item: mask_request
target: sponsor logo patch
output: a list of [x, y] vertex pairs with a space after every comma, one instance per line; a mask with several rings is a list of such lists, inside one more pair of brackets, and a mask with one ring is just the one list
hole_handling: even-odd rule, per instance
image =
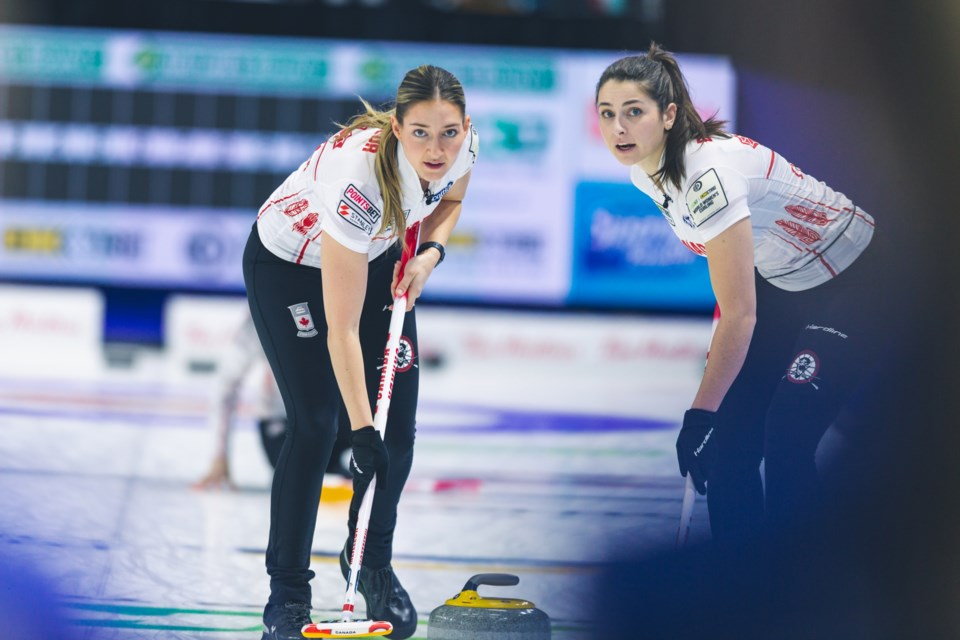
[[686, 200], [694, 225], [698, 227], [722, 210], [729, 204], [716, 171], [711, 169], [699, 177], [686, 192]]
[[341, 218], [368, 234], [372, 234], [373, 230], [372, 224], [366, 220], [361, 213], [345, 201], [341, 199], [337, 211]]
[[431, 192], [428, 189], [425, 195], [425, 204], [430, 205], [434, 203], [439, 201], [450, 189], [450, 188], [455, 184], [451, 181], [439, 191], [435, 193]]
[[412, 343], [408, 337], [402, 335], [400, 339], [397, 356], [397, 372], [402, 373], [410, 369], [414, 365], [415, 355]]
[[351, 183], [344, 191], [344, 199], [356, 208], [363, 218], [372, 225], [377, 223], [381, 217], [381, 212], [370, 200]]
[[319, 333], [316, 329], [307, 302], [293, 304], [288, 307], [293, 317], [294, 323], [298, 331], [297, 336], [301, 338], [307, 338], [315, 336]]
[[786, 375], [787, 380], [796, 384], [805, 384], [810, 383], [815, 389], [819, 389], [815, 382], [820, 369], [820, 365], [818, 357], [813, 351], [808, 350], [804, 350], [797, 354], [787, 370]]

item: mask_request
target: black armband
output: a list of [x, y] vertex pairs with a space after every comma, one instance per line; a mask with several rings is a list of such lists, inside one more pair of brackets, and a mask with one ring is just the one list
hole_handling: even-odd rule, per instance
[[438, 250], [440, 254], [440, 257], [436, 264], [437, 266], [442, 263], [445, 257], [445, 249], [443, 245], [438, 242], [429, 241], [421, 244], [417, 250], [416, 255], [419, 255], [431, 248]]

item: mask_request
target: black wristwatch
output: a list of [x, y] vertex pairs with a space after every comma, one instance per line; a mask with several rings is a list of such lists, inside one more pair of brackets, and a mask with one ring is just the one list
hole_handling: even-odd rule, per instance
[[416, 254], [419, 255], [428, 249], [433, 248], [439, 251], [440, 257], [436, 264], [436, 266], [443, 262], [445, 255], [445, 250], [443, 245], [438, 242], [429, 241], [421, 244], [417, 250]]

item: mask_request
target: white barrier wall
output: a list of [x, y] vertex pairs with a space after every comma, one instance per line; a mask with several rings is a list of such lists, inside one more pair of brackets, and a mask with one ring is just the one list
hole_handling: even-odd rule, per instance
[[[484, 405], [492, 398], [521, 408], [532, 402], [546, 403], [560, 411], [586, 407], [608, 415], [629, 415], [652, 394], [659, 394], [662, 381], [688, 374], [696, 378], [703, 369], [710, 333], [710, 318], [694, 319], [450, 308], [422, 304], [417, 306], [419, 347], [411, 362], [425, 376], [421, 389], [423, 399]], [[230, 350], [230, 341], [248, 313], [245, 299], [188, 295], [171, 297], [166, 308], [165, 339], [168, 363], [179, 371], [202, 371], [217, 367], [221, 357]], [[664, 417], [672, 419], [680, 406], [692, 398], [692, 389], [682, 399], [663, 398]], [[584, 388], [595, 388], [599, 383], [606, 391], [584, 399]]]
[[[694, 390], [685, 390], [680, 398], [667, 397], [677, 389], [663, 387], [664, 380], [676, 379], [677, 375], [698, 377], [703, 368], [710, 335], [710, 319], [693, 319], [437, 308], [418, 305], [418, 334], [420, 349], [415, 364], [440, 361], [441, 367], [420, 369], [430, 376], [421, 383], [421, 394], [447, 402], [459, 402], [481, 407], [496, 397], [501, 404], [523, 407], [540, 403], [560, 411], [581, 411], [585, 408], [609, 415], [631, 415], [653, 395], [663, 401], [653, 404], [663, 410], [663, 418], [672, 420], [683, 405], [691, 400]], [[602, 388], [602, 394], [584, 390]]]
[[202, 370], [215, 368], [218, 359], [228, 348], [237, 331], [249, 314], [246, 298], [238, 296], [173, 295], [169, 297], [164, 309], [164, 345], [168, 362], [171, 366], [191, 370]]
[[88, 375], [100, 371], [104, 365], [102, 349], [105, 305], [101, 293], [95, 289], [77, 288], [0, 285], [0, 372], [5, 374], [40, 375], [51, 378]]

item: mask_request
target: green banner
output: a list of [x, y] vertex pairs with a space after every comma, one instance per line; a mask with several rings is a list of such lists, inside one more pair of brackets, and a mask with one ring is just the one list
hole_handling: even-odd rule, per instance
[[32, 82], [56, 80], [92, 82], [102, 80], [106, 59], [106, 45], [108, 38], [102, 35], [81, 35], [48, 30], [2, 29], [0, 33], [0, 79], [24, 79]]
[[378, 92], [392, 95], [407, 71], [423, 64], [432, 64], [441, 66], [458, 77], [467, 91], [483, 90], [490, 91], [541, 93], [554, 91], [557, 87], [557, 71], [551, 58], [540, 55], [527, 53], [514, 55], [507, 53], [491, 55], [488, 51], [481, 55], [471, 55], [464, 53], [451, 54], [449, 49], [427, 49], [422, 52], [397, 51], [383, 48], [371, 50], [361, 57], [355, 75], [367, 92]]
[[296, 45], [278, 40], [274, 42], [258, 38], [244, 42], [234, 38], [220, 42], [215, 39], [192, 39], [188, 42], [178, 37], [166, 38], [160, 36], [147, 39], [133, 53], [129, 62], [142, 82], [165, 85], [192, 85], [284, 91], [310, 92], [327, 88], [330, 74], [330, 53], [328, 47], [311, 44]]
[[495, 112], [472, 116], [472, 123], [481, 133], [481, 154], [484, 159], [491, 158], [501, 159], [506, 158], [541, 162], [550, 142], [550, 120], [547, 114], [520, 114], [505, 112]]

